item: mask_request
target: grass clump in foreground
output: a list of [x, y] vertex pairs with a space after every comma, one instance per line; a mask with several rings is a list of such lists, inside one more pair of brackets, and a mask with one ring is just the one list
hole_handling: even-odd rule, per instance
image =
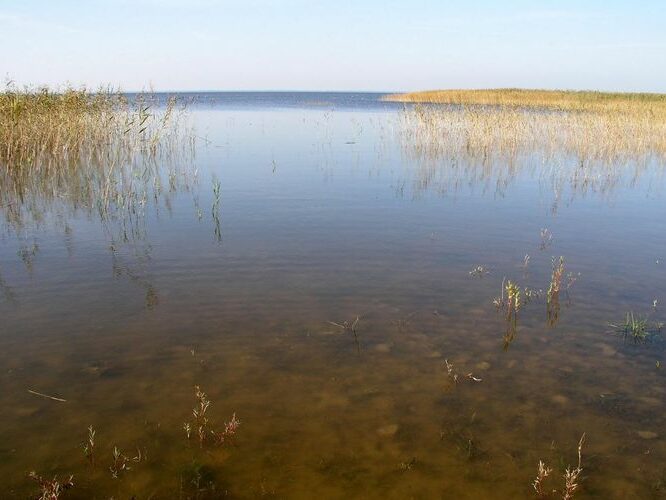
[[19, 169], [32, 167], [49, 168], [69, 166], [79, 163], [113, 163], [133, 160], [136, 155], [155, 156], [174, 139], [178, 132], [178, 117], [175, 98], [170, 98], [164, 106], [156, 113], [155, 99], [149, 95], [139, 94], [131, 98], [118, 92], [103, 88], [93, 92], [86, 89], [67, 88], [57, 92], [46, 87], [18, 89], [10, 82], [0, 94], [0, 166], [6, 169]]
[[621, 324], [609, 324], [612, 328], [626, 339], [630, 339], [637, 343], [648, 341], [651, 337], [660, 332], [663, 326], [661, 323], [652, 324], [645, 318], [635, 317], [634, 312], [626, 313], [625, 321]]

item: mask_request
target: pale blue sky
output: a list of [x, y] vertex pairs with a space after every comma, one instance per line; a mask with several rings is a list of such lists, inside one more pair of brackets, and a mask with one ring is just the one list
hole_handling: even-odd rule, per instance
[[157, 90], [405, 90], [440, 88], [520, 87], [666, 91], [666, 0], [491, 1], [487, 0], [454, 1], [438, 0], [97, 0], [0, 0], [0, 72], [23, 84], [59, 84], [65, 82], [95, 86], [105, 83], [135, 91], [152, 85]]

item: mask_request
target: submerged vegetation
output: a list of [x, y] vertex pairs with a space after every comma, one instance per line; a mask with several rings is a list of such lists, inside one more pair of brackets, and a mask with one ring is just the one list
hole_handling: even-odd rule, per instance
[[[452, 477], [460, 482], [444, 493], [454, 497], [457, 489], [468, 488], [479, 469], [473, 464], [465, 464], [465, 469], [456, 469], [456, 462], [438, 448], [430, 456], [429, 444], [434, 421], [440, 413], [449, 415], [449, 419], [480, 423], [478, 432], [461, 433], [460, 443], [470, 461], [483, 457], [483, 466], [498, 467], [492, 478], [480, 476], [479, 486], [497, 489], [501, 478], [507, 477], [506, 483], [519, 484], [524, 494], [528, 488], [527, 478], [532, 476], [532, 466], [542, 455], [523, 461], [532, 444], [526, 436], [533, 433], [531, 417], [551, 418], [546, 402], [551, 388], [558, 389], [547, 380], [554, 361], [544, 352], [538, 335], [534, 336], [539, 344], [535, 356], [534, 340], [525, 335], [525, 347], [503, 355], [506, 359], [486, 357], [485, 326], [482, 320], [486, 310], [470, 309], [466, 291], [460, 282], [453, 281], [445, 285], [456, 293], [425, 288], [414, 294], [411, 287], [396, 293], [395, 303], [387, 304], [391, 292], [377, 292], [376, 309], [363, 313], [362, 338], [364, 344], [375, 344], [376, 349], [365, 352], [351, 363], [336, 351], [324, 350], [320, 344], [314, 347], [320, 329], [308, 327], [306, 335], [293, 339], [290, 321], [266, 328], [276, 340], [277, 344], [240, 340], [236, 343], [227, 343], [230, 336], [218, 335], [222, 349], [207, 343], [208, 337], [199, 337], [206, 347], [211, 348], [211, 359], [227, 368], [217, 371], [201, 364], [214, 380], [224, 380], [232, 387], [239, 382], [238, 392], [248, 408], [242, 412], [251, 426], [248, 441], [253, 441], [255, 447], [238, 460], [239, 464], [233, 468], [227, 458], [240, 424], [234, 412], [228, 421], [218, 420], [218, 427], [211, 422], [211, 401], [199, 386], [195, 386], [193, 407], [184, 418], [170, 418], [171, 398], [162, 406], [149, 411], [160, 419], [168, 412], [163, 433], [157, 430], [162, 423], [153, 426], [146, 417], [149, 412], [136, 405], [131, 397], [121, 408], [133, 417], [139, 413], [151, 433], [150, 462], [146, 448], [127, 446], [128, 442], [103, 441], [110, 431], [106, 428], [100, 433], [101, 441], [98, 446], [95, 428], [89, 426], [86, 439], [78, 449], [78, 458], [82, 466], [64, 469], [76, 473], [75, 495], [88, 493], [92, 483], [102, 475], [118, 489], [129, 488], [128, 483], [148, 484], [147, 478], [161, 467], [159, 481], [176, 470], [169, 463], [189, 463], [181, 477], [181, 498], [208, 498], [202, 485], [220, 486], [220, 495], [227, 495], [240, 484], [245, 488], [254, 488], [239, 471], [247, 470], [249, 475], [256, 472], [252, 467], [261, 463], [261, 485], [252, 495], [263, 495], [274, 488], [270, 483], [265, 491], [263, 474], [283, 486], [284, 470], [298, 467], [306, 472], [290, 474], [286, 488], [303, 485], [313, 489], [334, 479], [349, 493], [363, 483], [375, 484], [375, 465], [381, 466], [386, 445], [373, 446], [383, 455], [366, 455], [363, 450], [376, 443], [364, 440], [376, 434], [381, 444], [397, 436], [395, 448], [410, 453], [400, 465], [400, 471], [434, 476], [439, 466], [452, 470]], [[0, 191], [0, 204], [13, 228], [20, 229], [27, 220], [38, 224], [47, 216], [58, 216], [76, 211], [99, 214], [106, 230], [111, 227], [110, 222], [120, 222], [110, 244], [114, 276], [125, 276], [146, 290], [146, 308], [156, 307], [160, 300], [160, 295], [143, 273], [125, 264], [118, 240], [129, 239], [142, 232], [142, 215], [149, 204], [170, 210], [169, 195], [181, 188], [189, 189], [190, 171], [169, 161], [193, 145], [189, 130], [172, 121], [177, 114], [175, 101], [154, 108], [149, 97], [123, 101], [122, 95], [117, 108], [118, 117], [133, 116], [127, 124], [131, 127], [121, 135], [108, 135], [109, 142], [95, 143], [94, 135], [77, 135], [77, 119], [72, 118], [72, 145], [32, 149], [26, 139], [19, 140], [11, 161], [7, 159], [0, 162], [0, 180], [7, 189]], [[502, 280], [500, 296], [494, 300], [502, 322], [506, 322], [505, 350], [515, 338], [519, 321], [526, 332], [535, 330], [528, 316], [537, 301], [541, 315], [547, 314], [547, 324], [552, 326], [558, 321], [561, 295], [566, 295], [577, 276], [566, 272], [564, 257], [548, 259], [549, 255], [535, 254], [533, 261], [523, 250], [512, 255], [511, 267], [504, 268], [501, 259], [494, 259], [494, 254], [507, 247], [500, 245], [479, 256], [471, 252], [475, 258], [489, 258], [489, 267], [480, 264], [467, 272], [469, 276], [488, 279], [471, 284], [480, 289], [486, 284], [500, 285], [493, 279], [504, 271], [513, 279]], [[520, 136], [519, 121], [508, 122], [508, 126], [518, 127], [504, 132], [500, 114], [492, 119], [482, 116], [498, 110], [475, 110], [469, 115], [464, 115], [468, 110], [445, 109], [443, 113], [458, 113], [454, 119], [462, 127], [449, 130], [442, 147], [436, 152], [464, 170], [470, 165], [468, 161], [479, 161], [483, 171], [499, 168], [509, 176], [515, 175], [519, 164], [509, 162], [496, 166], [490, 159], [503, 151], [494, 149], [496, 144], [505, 147], [510, 159], [530, 157], [529, 142], [519, 143], [528, 136]], [[171, 355], [182, 350], [179, 313], [188, 320], [205, 310], [200, 302], [213, 301], [217, 309], [210, 316], [221, 317], [230, 310], [222, 308], [243, 301], [238, 323], [245, 332], [245, 321], [256, 312], [257, 304], [250, 301], [246, 309], [246, 295], [239, 293], [233, 278], [223, 287], [216, 288], [209, 298], [202, 294], [211, 290], [204, 284], [170, 281], [169, 273], [172, 269], [167, 265], [156, 266], [155, 274], [164, 273], [160, 280], [168, 284], [162, 302], [179, 305], [160, 318], [164, 306], [152, 319], [163, 320], [168, 332], [173, 321], [175, 345], [161, 352], [160, 363], [145, 363], [151, 367], [163, 366], [170, 372], [187, 375], [187, 370], [171, 370]], [[539, 460], [536, 478], [531, 486], [539, 497], [571, 499], [579, 490], [582, 478], [581, 454], [585, 436], [578, 444], [578, 464], [565, 468], [566, 461], [561, 457], [559, 467], [555, 459]], [[94, 372], [85, 367], [82, 374], [105, 373], [104, 380], [115, 378], [124, 384], [134, 374], [145, 376], [145, 380], [138, 379], [153, 396], [162, 398], [174, 385], [156, 386], [164, 375], [152, 371], [143, 373], [139, 365], [144, 358], [130, 356], [119, 366], [110, 366], [108, 371], [97, 366], [108, 359], [115, 361], [120, 355], [112, 352], [96, 362]], [[215, 224], [216, 241], [221, 241], [220, 210], [222, 202], [222, 182], [213, 176], [211, 201], [203, 211], [195, 198], [196, 218], [210, 217]], [[52, 499], [74, 486], [72, 478], [65, 482], [62, 468], [49, 470], [48, 475], [54, 480], [45, 480], [36, 475], [30, 477], [39, 483], [44, 498]], [[361, 353], [358, 331], [361, 316], [353, 315], [346, 321], [328, 322], [336, 331], [346, 335], [332, 338], [334, 342], [341, 338], [354, 339], [357, 351]], [[626, 336], [643, 339], [652, 329], [647, 321], [630, 315], [624, 325], [611, 325]], [[446, 370], [449, 389], [460, 388], [440, 398], [431, 382], [431, 367], [435, 365]], [[263, 333], [265, 324], [272, 324], [273, 317], [280, 318], [280, 307], [291, 313], [280, 301], [284, 298], [276, 295], [275, 306], [263, 316], [258, 312], [251, 327]], [[554, 419], [552, 429], [548, 429], [554, 440], [579, 420], [579, 408], [567, 410], [572, 419]], [[332, 292], [329, 283], [320, 284], [322, 290], [331, 294], [330, 302], [341, 300], [342, 294], [358, 300], [358, 283], [343, 283], [342, 292]], [[25, 241], [18, 254], [27, 269], [32, 269], [32, 262], [39, 250], [37, 243]], [[300, 326], [301, 316], [306, 317], [306, 313], [316, 315], [316, 320], [325, 319], [324, 313], [305, 300], [298, 305], [296, 327]], [[553, 394], [553, 404], [565, 405], [574, 400], [578, 386], [568, 386], [565, 394]], [[254, 285], [266, 287], [266, 294], [273, 291], [268, 277], [242, 276], [248, 292], [254, 292], [246, 280], [250, 277]], [[242, 269], [243, 262], [235, 261], [231, 265], [221, 257], [216, 268], [206, 271], [212, 278], [222, 269]], [[557, 356], [556, 365], [568, 373], [578, 367], [575, 357]], [[520, 242], [520, 235], [509, 232], [522, 221], [519, 217], [501, 219], [511, 224], [497, 226], [502, 230], [508, 228], [507, 236]], [[541, 229], [541, 251], [553, 245], [553, 236], [549, 229]], [[574, 160], [572, 170], [584, 178], [592, 174], [585, 170], [590, 164]], [[340, 449], [329, 443], [330, 422], [335, 422], [337, 433], [334, 441], [342, 443]], [[466, 380], [478, 385], [479, 399], [474, 399], [465, 388]], [[390, 322], [398, 327], [390, 328], [385, 314], [386, 310], [400, 312], [400, 319]], [[520, 470], [521, 479], [517, 481], [503, 468], [506, 463], [514, 472], [527, 463], [528, 469]], [[417, 303], [417, 310], [404, 316], [405, 296], [410, 293], [409, 304]], [[43, 399], [65, 403], [64, 399], [29, 390], [30, 393]], [[520, 114], [525, 121], [534, 119], [521, 108], [513, 107], [506, 112]], [[338, 260], [332, 260], [334, 272], [348, 278]], [[47, 90], [45, 100], [53, 99], [58, 110], [60, 105], [61, 95], [50, 95]], [[148, 341], [149, 349], [165, 347], [152, 337]], [[200, 457], [215, 457], [210, 467], [199, 463]], [[552, 108], [540, 115], [548, 120], [557, 118]], [[193, 290], [200, 292], [195, 305], [186, 295]], [[569, 159], [581, 152], [573, 146], [564, 154]], [[423, 274], [417, 273], [415, 280], [428, 281], [429, 266]], [[148, 250], [136, 258], [139, 263], [145, 263], [150, 257]], [[544, 145], [534, 129], [528, 140]], [[481, 129], [464, 129], [474, 124], [468, 120], [480, 119]], [[224, 288], [227, 306], [218, 301], [220, 288]], [[210, 472], [219, 466], [220, 474], [234, 479], [217, 478]], [[376, 432], [372, 432], [380, 417], [388, 419]], [[427, 107], [414, 112], [422, 112], [425, 120], [433, 108]], [[191, 251], [197, 241], [193, 240], [180, 250]], [[298, 439], [307, 444], [314, 441], [312, 449], [300, 447]], [[229, 323], [236, 329], [235, 317], [229, 313]], [[31, 414], [37, 410], [20, 407], [19, 411]], [[306, 460], [308, 464], [319, 463], [319, 467], [301, 467]], [[307, 477], [313, 471], [322, 484]], [[498, 137], [516, 132], [520, 138]], [[68, 132], [63, 131], [62, 145], [67, 143]], [[79, 109], [84, 115], [88, 113], [85, 102]], [[192, 266], [192, 278], [198, 278], [197, 268]], [[453, 435], [457, 424], [444, 431]], [[184, 491], [192, 488], [194, 496], [185, 496]], [[490, 418], [497, 419], [497, 425], [488, 426]], [[424, 310], [422, 306], [441, 308], [431, 313], [432, 309]], [[65, 220], [65, 235], [72, 233]], [[528, 282], [530, 273], [535, 275], [535, 283]], [[374, 352], [383, 364], [375, 365]], [[190, 327], [198, 335], [200, 324]], [[488, 240], [492, 246], [495, 236], [489, 233]], [[444, 359], [444, 352], [450, 349], [454, 352]], [[489, 427], [501, 429], [495, 436]], [[201, 321], [204, 327], [209, 324], [205, 316]], [[522, 272], [523, 278], [516, 279], [516, 272]], [[183, 275], [190, 274], [190, 268], [184, 268]], [[503, 391], [502, 382], [512, 390]], [[92, 103], [97, 96], [88, 93]], [[402, 409], [410, 404], [408, 415]], [[179, 290], [169, 287], [178, 282]], [[141, 345], [137, 342], [136, 351], [140, 353]], [[479, 444], [487, 435], [488, 443]], [[490, 393], [506, 397], [488, 397]], [[457, 145], [451, 150], [446, 150], [450, 144]], [[581, 142], [594, 139], [580, 137]], [[22, 479], [34, 486], [23, 474]], [[314, 298], [320, 299], [319, 293], [313, 293]], [[533, 284], [544, 288], [528, 288]], [[262, 349], [256, 357], [254, 349]], [[492, 442], [501, 432], [502, 438]], [[419, 454], [410, 458], [412, 450]], [[28, 100], [40, 97], [35, 93]], [[246, 345], [250, 346], [246, 352], [241, 351]], [[292, 287], [285, 286], [289, 295]], [[416, 325], [409, 323], [414, 316]], [[425, 260], [424, 268], [432, 261]], [[532, 225], [530, 231], [541, 226]], [[45, 252], [48, 244], [41, 244]], [[130, 115], [121, 114], [131, 109]], [[442, 254], [435, 248], [434, 255]], [[333, 450], [334, 458], [327, 456]], [[73, 96], [74, 102], [82, 97]], [[211, 261], [203, 259], [209, 267]], [[188, 403], [182, 410], [191, 408]], [[230, 205], [235, 200], [229, 196]], [[627, 369], [625, 363], [619, 370]], [[295, 233], [296, 240], [302, 233]], [[101, 314], [101, 321], [108, 319]], [[243, 241], [237, 232], [235, 237]], [[170, 459], [178, 455], [176, 462]], [[111, 100], [117, 98], [109, 94]], [[182, 305], [184, 312], [178, 310]]]
[[63, 492], [74, 487], [73, 476], [71, 476], [66, 480], [62, 481], [55, 477], [51, 479], [46, 479], [36, 473], [33, 471], [29, 473], [29, 477], [38, 483], [39, 487], [39, 496], [35, 497], [39, 500], [58, 500]]
[[647, 341], [656, 334], [660, 332], [663, 327], [662, 323], [657, 323], [653, 324], [649, 322], [647, 318], [641, 317], [636, 317], [632, 311], [626, 314], [624, 322], [620, 324], [609, 324], [614, 331], [620, 333], [625, 339], [629, 339], [638, 343]]
[[[195, 385], [195, 395], [197, 403], [192, 411], [194, 418], [192, 425], [188, 422], [184, 426], [189, 441], [191, 436], [190, 432], [193, 428], [197, 435], [201, 449], [209, 442], [218, 446], [232, 444], [240, 425], [235, 412], [219, 433], [212, 428], [207, 413], [212, 403], [199, 387]], [[135, 465], [148, 460], [147, 453], [137, 446], [134, 456], [126, 454], [114, 443], [111, 454], [111, 458], [108, 462], [108, 472], [113, 480], [119, 480], [126, 474], [134, 470]], [[59, 500], [65, 491], [75, 487], [74, 475], [70, 475], [64, 480], [54, 475], [52, 479], [45, 478], [34, 471], [28, 473], [28, 478], [36, 482], [39, 488], [39, 495], [34, 497], [40, 500]], [[97, 447], [95, 438], [96, 432], [92, 426], [88, 426], [87, 440], [83, 444], [83, 453], [88, 466], [86, 473], [89, 477], [82, 483], [87, 487], [91, 487], [93, 480], [99, 480], [100, 476], [95, 471], [97, 464], [95, 452]]]

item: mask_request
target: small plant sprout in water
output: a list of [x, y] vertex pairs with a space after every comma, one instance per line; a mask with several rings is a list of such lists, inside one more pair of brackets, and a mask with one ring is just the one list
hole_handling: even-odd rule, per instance
[[485, 267], [480, 265], [472, 269], [469, 273], [470, 276], [476, 276], [481, 278], [488, 274], [489, 274], [489, 270]]
[[199, 440], [200, 446], [202, 448], [206, 439], [208, 420], [206, 413], [211, 403], [207, 398], [206, 394], [202, 391], [199, 386], [195, 386], [195, 396], [197, 400], [197, 404], [192, 411], [194, 418], [194, 424]]
[[456, 373], [452, 364], [448, 362], [448, 359], [445, 359], [445, 364], [447, 371], [448, 377], [453, 380], [454, 383], [457, 384], [458, 378], [458, 374]]
[[519, 286], [510, 280], [505, 279], [502, 283], [501, 291], [501, 295], [493, 299], [493, 303], [498, 310], [505, 310], [507, 314], [507, 319], [513, 319], [518, 311], [524, 306], [533, 301], [540, 299], [543, 295], [543, 290], [526, 287], [521, 290]]
[[550, 230], [546, 228], [542, 228], [540, 232], [540, 236], [541, 240], [540, 247], [541, 250], [545, 250], [547, 247], [551, 245], [553, 240], [553, 236]]
[[525, 305], [529, 304], [531, 301], [539, 299], [544, 293], [540, 290], [536, 290], [525, 287], [523, 290], [515, 283], [510, 280], [504, 279], [502, 283], [501, 295], [493, 300], [493, 303], [498, 310], [504, 311], [507, 328], [504, 337], [504, 349], [506, 350], [515, 337], [517, 330], [518, 311]]
[[565, 277], [565, 262], [564, 257], [560, 256], [558, 260], [552, 257], [552, 271], [550, 283], [547, 294], [547, 305], [548, 325], [553, 326], [557, 323], [559, 315], [560, 305], [559, 301], [560, 293], [563, 290], [568, 293], [568, 291], [575, 283], [580, 274], [566, 273], [566, 283], [562, 284]]
[[38, 483], [40, 490], [39, 496], [35, 497], [38, 500], [58, 500], [63, 492], [74, 487], [73, 478], [71, 475], [67, 480], [62, 482], [56, 477], [52, 479], [45, 479], [37, 474], [36, 472], [32, 471], [27, 475], [32, 479]]
[[94, 449], [95, 451], [95, 431], [92, 425], [88, 427], [88, 437], [87, 442], [84, 443], [83, 447], [84, 455], [91, 466], [94, 466], [95, 462]]
[[236, 434], [237, 430], [240, 425], [240, 421], [236, 417], [235, 412], [232, 416], [230, 421], [226, 423], [223, 432], [217, 432], [213, 430], [211, 432], [217, 445], [221, 445], [227, 442], [232, 441]]
[[582, 434], [578, 446], [578, 461], [576, 469], [567, 468], [564, 475], [565, 483], [565, 487], [563, 496], [563, 500], [569, 500], [573, 498], [575, 492], [578, 488], [579, 484], [578, 483], [580, 475], [582, 472], [582, 449], [585, 439], [585, 433]]
[[194, 430], [196, 433], [201, 448], [203, 448], [205, 443], [212, 439], [215, 444], [220, 445], [225, 444], [225, 442], [232, 441], [237, 432], [240, 422], [234, 413], [230, 421], [226, 423], [223, 430], [219, 432], [209, 428], [209, 420], [207, 416], [207, 412], [210, 407], [211, 403], [206, 394], [201, 390], [199, 386], [195, 386], [195, 395], [197, 403], [192, 412], [194, 419], [192, 423], [187, 422], [183, 424], [183, 428], [189, 441]]
[[[360, 320], [359, 315], [352, 322], [346, 321], [340, 323], [329, 321], [328, 323], [341, 329], [345, 331], [353, 334], [354, 340], [356, 346], [357, 352], [360, 356], [361, 347], [360, 349], [360, 343], [356, 328]], [[401, 328], [401, 322], [398, 323], [399, 328]], [[406, 322], [403, 323], [406, 324]]]
[[547, 300], [550, 302], [556, 299], [562, 287], [562, 281], [564, 274], [565, 268], [565, 264], [564, 259], [561, 255], [558, 262], [553, 256], [552, 263], [552, 272], [551, 279], [548, 291], [548, 296]]
[[507, 317], [515, 317], [522, 304], [521, 299], [521, 292], [519, 287], [515, 283], [508, 281], [506, 285], [507, 301]]
[[538, 465], [537, 476], [532, 484], [535, 491], [538, 497], [541, 498], [545, 497], [547, 493], [545, 492], [544, 488], [544, 484], [545, 480], [549, 477], [553, 470], [552, 468], [548, 467], [540, 460]]
[[650, 324], [647, 318], [636, 317], [632, 311], [626, 314], [625, 321], [621, 324], [608, 324], [616, 332], [621, 334], [624, 339], [630, 339], [637, 343], [644, 342], [648, 340], [654, 335], [661, 331], [663, 324], [661, 323]]
[[523, 306], [527, 305], [533, 301], [541, 299], [544, 294], [543, 290], [524, 287], [522, 290], [514, 281], [503, 279], [501, 289], [501, 295], [493, 299], [493, 303], [498, 310], [504, 311], [507, 325], [507, 331], [504, 337], [504, 348], [507, 349], [509, 344], [512, 342], [517, 330], [517, 322], [518, 312]]
[[360, 321], [360, 317], [358, 315], [352, 322], [346, 321], [342, 323], [332, 322], [334, 321], [329, 321], [329, 324], [333, 325], [344, 330], [355, 334], [356, 332], [356, 327], [359, 321]]
[[521, 294], [520, 287], [510, 280], [502, 280], [501, 296], [493, 300], [494, 305], [499, 309], [505, 309], [507, 321], [515, 321], [518, 312], [522, 305]]
[[[562, 496], [562, 500], [569, 500], [573, 499], [575, 491], [579, 488], [579, 484], [580, 476], [583, 470], [582, 465], [582, 448], [585, 441], [585, 433], [583, 433], [578, 444], [578, 460], [576, 468], [567, 467], [563, 475], [564, 481], [564, 488], [559, 492]], [[551, 476], [553, 469], [547, 466], [544, 462], [540, 460], [537, 469], [537, 475], [532, 485], [538, 498], [546, 498], [558, 493], [557, 489], [548, 491], [545, 485], [547, 478]]]
[[135, 463], [139, 463], [142, 459], [142, 455], [140, 449], [137, 448], [137, 455], [131, 458], [127, 457], [117, 446], [114, 446], [113, 455], [113, 460], [112, 464], [109, 469], [113, 478], [117, 479], [121, 473], [131, 470], [130, 464], [134, 462]]
[[[456, 385], [460, 377], [454, 367], [452, 363], [448, 362], [448, 359], [445, 359], [444, 363], [447, 371], [447, 375]], [[476, 377], [471, 372], [463, 376], [464, 378], [474, 382], [481, 382], [483, 379]]]

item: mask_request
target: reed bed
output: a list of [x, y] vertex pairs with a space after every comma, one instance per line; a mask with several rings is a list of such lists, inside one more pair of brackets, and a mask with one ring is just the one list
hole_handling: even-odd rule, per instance
[[127, 95], [104, 88], [94, 92], [83, 89], [67, 88], [61, 91], [53, 91], [46, 87], [18, 90], [10, 84], [0, 95], [0, 163], [4, 169], [37, 168], [55, 168], [82, 163], [114, 163], [132, 160], [137, 154], [155, 157], [163, 150], [171, 147], [174, 140], [180, 140], [179, 117], [176, 98], [169, 98], [164, 107], [159, 107], [155, 97], [147, 94], [139, 94], [130, 99]]
[[649, 110], [666, 116], [666, 94], [646, 93], [616, 93], [592, 91], [569, 91], [557, 90], [509, 89], [451, 90], [439, 90], [390, 95], [383, 98], [388, 101], [399, 102], [442, 104], [470, 106], [471, 105], [526, 108], [533, 109], [543, 109], [565, 111], [590, 111], [631, 113]]
[[124, 234], [137, 231], [146, 206], [162, 201], [168, 207], [170, 194], [190, 187], [196, 180], [196, 172], [192, 167], [196, 145], [194, 132], [188, 121], [185, 108], [172, 97], [162, 101], [150, 94], [125, 95], [105, 89], [94, 92], [69, 88], [57, 93], [46, 88], [17, 90], [10, 86], [0, 96], [0, 207], [9, 226], [18, 229], [30, 223], [41, 223], [46, 217], [55, 215], [65, 220], [69, 214], [80, 210], [97, 213], [105, 221], [122, 221], [120, 229]]
[[418, 105], [403, 112], [406, 136], [413, 141], [413, 148], [429, 156], [438, 157], [454, 155], [462, 159], [484, 162], [496, 159], [515, 160], [525, 156], [535, 154], [544, 159], [559, 157], [575, 159], [584, 165], [624, 163], [641, 164], [654, 160], [666, 163], [666, 115], [653, 114], [648, 111], [627, 113], [569, 112], [536, 111], [506, 107], [462, 107]]
[[[635, 182], [648, 168], [666, 166], [666, 98], [659, 96], [623, 97], [572, 98], [571, 103], [556, 98], [563, 93], [541, 93], [527, 106], [522, 91], [516, 93], [520, 98], [511, 100], [512, 92], [456, 92], [443, 93], [446, 98], [430, 103], [406, 104], [400, 118], [399, 131], [406, 156], [417, 164], [414, 190], [418, 192], [433, 188], [443, 191], [454, 191], [463, 185], [485, 185], [501, 192], [519, 175], [526, 170], [544, 180], [557, 196], [568, 189], [572, 194], [590, 191], [608, 193], [624, 179]], [[417, 100], [409, 95], [399, 97], [403, 101]], [[605, 98], [609, 104], [601, 106]]]

